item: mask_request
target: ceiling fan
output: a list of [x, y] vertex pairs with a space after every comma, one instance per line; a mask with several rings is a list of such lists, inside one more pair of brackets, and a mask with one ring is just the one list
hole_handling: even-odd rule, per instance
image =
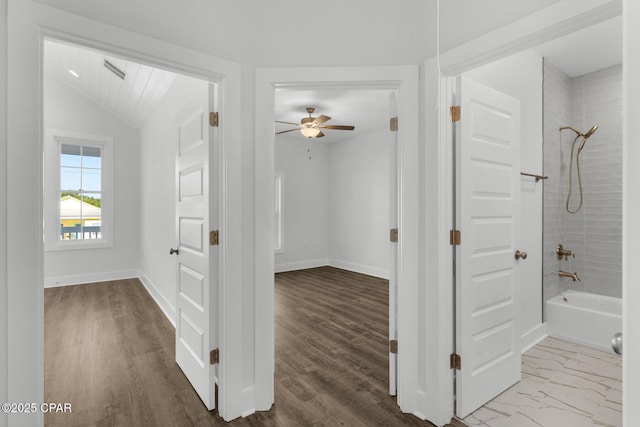
[[355, 126], [343, 125], [329, 125], [323, 126], [324, 123], [331, 119], [331, 117], [324, 115], [314, 118], [311, 114], [316, 110], [312, 107], [307, 107], [306, 110], [309, 115], [309, 117], [302, 118], [300, 124], [296, 123], [276, 120], [277, 123], [282, 123], [297, 126], [296, 128], [277, 132], [275, 134], [281, 134], [298, 130], [307, 138], [319, 138], [325, 136], [321, 129], [344, 130], [354, 130]]

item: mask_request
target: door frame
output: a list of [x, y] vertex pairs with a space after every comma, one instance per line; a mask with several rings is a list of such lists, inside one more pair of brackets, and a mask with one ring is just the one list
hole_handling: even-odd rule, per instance
[[424, 325], [428, 342], [438, 343], [427, 351], [427, 373], [433, 388], [425, 392], [430, 398], [424, 408], [426, 418], [437, 425], [445, 425], [453, 417], [454, 381], [453, 371], [449, 367], [449, 357], [454, 348], [455, 336], [453, 284], [453, 252], [449, 242], [448, 231], [452, 229], [454, 184], [452, 166], [454, 161], [452, 149], [452, 127], [449, 118], [449, 108], [452, 104], [455, 78], [459, 74], [530, 48], [622, 14], [622, 0], [594, 0], [588, 1], [562, 0], [541, 10], [489, 33], [465, 43], [425, 62], [423, 70], [424, 94], [426, 100], [437, 100], [437, 109], [425, 108], [425, 138], [426, 144], [424, 161], [425, 177], [425, 193], [431, 195], [432, 207], [426, 209], [426, 225], [424, 229], [425, 249], [428, 256], [425, 261], [427, 292], [425, 311], [432, 314]]
[[[8, 323], [16, 327], [8, 331], [8, 359], [13, 361], [7, 380], [8, 401], [44, 401], [44, 255], [42, 214], [43, 120], [43, 42], [48, 38], [106, 52], [144, 64], [220, 84], [220, 132], [221, 136], [219, 174], [219, 181], [224, 183], [220, 190], [220, 228], [225, 233], [220, 245], [220, 282], [219, 295], [221, 307], [232, 306], [239, 295], [227, 289], [227, 284], [239, 281], [241, 256], [238, 243], [241, 237], [241, 227], [233, 218], [235, 212], [241, 212], [240, 202], [229, 196], [240, 192], [241, 181], [240, 168], [241, 149], [239, 145], [225, 142], [240, 140], [241, 124], [241, 74], [240, 65], [139, 34], [33, 2], [11, 2], [7, 29], [9, 49], [22, 53], [13, 56], [8, 68], [14, 72], [10, 75], [8, 85], [24, 95], [19, 109], [9, 111], [8, 145], [15, 151], [16, 144], [9, 141], [24, 141], [17, 155], [30, 155], [34, 160], [35, 168], [25, 172], [29, 177], [24, 179], [23, 192], [31, 195], [32, 203], [36, 208], [33, 221], [36, 238], [27, 237], [16, 246], [16, 254], [32, 253], [31, 257], [12, 256], [8, 260], [12, 267], [7, 273], [9, 306], [21, 308], [8, 311]], [[231, 313], [221, 309], [219, 313], [220, 360], [225, 366], [219, 379], [220, 389], [240, 382], [238, 354], [242, 349], [234, 345], [227, 330], [231, 322], [227, 321]], [[225, 393], [219, 393], [219, 414], [228, 421], [241, 415], [234, 413], [232, 402], [227, 402]], [[20, 422], [42, 425], [44, 420], [43, 413], [29, 415], [21, 414]], [[35, 121], [16, 120], [25, 111], [39, 111]], [[7, 102], [15, 106], [15, 96], [10, 93]], [[20, 74], [14, 70], [30, 70]]]
[[274, 124], [275, 91], [280, 88], [353, 89], [393, 89], [398, 91], [399, 105], [398, 145], [399, 149], [398, 176], [400, 181], [398, 199], [398, 225], [400, 237], [398, 243], [398, 283], [402, 283], [398, 295], [398, 403], [404, 412], [416, 413], [415, 405], [418, 389], [417, 380], [413, 374], [418, 368], [417, 330], [415, 325], [419, 316], [417, 301], [419, 289], [419, 163], [419, 71], [417, 66], [387, 66], [381, 67], [270, 68], [256, 69], [255, 190], [255, 241], [256, 301], [262, 301], [256, 307], [255, 317], [256, 343], [255, 351], [256, 369], [256, 385], [259, 385], [257, 398], [265, 409], [274, 403], [275, 345], [274, 304], [274, 258], [273, 189], [275, 141]]

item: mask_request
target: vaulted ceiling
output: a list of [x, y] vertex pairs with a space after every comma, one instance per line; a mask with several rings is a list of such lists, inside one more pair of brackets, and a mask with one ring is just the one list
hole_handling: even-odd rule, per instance
[[[89, 49], [67, 44], [46, 40], [44, 46], [44, 72], [49, 75], [59, 80], [107, 110], [126, 123], [140, 130], [149, 116], [163, 97], [175, 78], [175, 74], [170, 72], [135, 63]], [[126, 73], [124, 80], [118, 77], [104, 66], [105, 59]]]

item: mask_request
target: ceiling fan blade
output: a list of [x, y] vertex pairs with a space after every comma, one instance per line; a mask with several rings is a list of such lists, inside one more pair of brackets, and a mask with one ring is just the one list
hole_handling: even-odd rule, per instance
[[315, 125], [319, 125], [331, 119], [331, 117], [324, 115], [322, 115], [314, 119], [312, 123]]
[[320, 131], [316, 137], [317, 138], [323, 137], [326, 135]]
[[276, 134], [281, 134], [293, 131], [298, 131], [301, 129], [297, 129], [298, 128], [294, 129], [291, 129], [283, 131], [277, 132], [274, 134], [278, 135]]
[[280, 123], [292, 125], [298, 126], [302, 126], [298, 123], [289, 122], [283, 121], [275, 120], [276, 123]]
[[354, 126], [344, 125], [329, 125], [327, 126], [320, 126], [319, 128], [331, 129], [336, 130], [354, 130], [355, 128]]

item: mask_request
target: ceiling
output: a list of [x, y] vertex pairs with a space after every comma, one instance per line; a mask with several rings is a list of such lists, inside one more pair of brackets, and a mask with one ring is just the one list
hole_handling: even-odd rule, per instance
[[[353, 132], [327, 130], [324, 137], [317, 141], [329, 143], [343, 141], [357, 135], [384, 129], [388, 126], [389, 116], [389, 91], [359, 90], [313, 90], [283, 89], [276, 92], [275, 111], [276, 120], [299, 123], [301, 118], [307, 116], [305, 107], [315, 107], [314, 118], [321, 114], [331, 116], [332, 120], [326, 124], [338, 124], [353, 125], [357, 128]], [[622, 17], [616, 17], [536, 47], [537, 52], [558, 67], [570, 77], [574, 77], [622, 63]], [[305, 139], [299, 132], [290, 132], [277, 137]], [[275, 132], [292, 128], [292, 126], [276, 123]]]
[[[107, 110], [126, 123], [140, 130], [157, 105], [162, 99], [175, 78], [175, 74], [170, 72], [135, 63], [74, 45], [45, 40], [44, 47], [44, 72], [71, 87]], [[126, 78], [122, 80], [103, 66], [105, 59], [126, 73]], [[73, 70], [79, 77], [73, 76], [69, 70]]]
[[[135, 128], [141, 129], [174, 80], [176, 74], [135, 63], [78, 46], [46, 40], [44, 52], [44, 72], [68, 85]], [[276, 91], [275, 114], [276, 120], [299, 123], [300, 119], [307, 116], [305, 107], [315, 107], [314, 117], [323, 114], [333, 118], [325, 124], [336, 125], [355, 125], [355, 131], [326, 130], [324, 137], [316, 141], [327, 143], [343, 141], [354, 136], [385, 129], [389, 122], [390, 91], [365, 89], [342, 90], [330, 89], [299, 89], [287, 88]], [[536, 47], [537, 52], [565, 72], [570, 78], [622, 63], [622, 17], [616, 17]], [[121, 80], [103, 66], [105, 58], [127, 73], [125, 80]], [[278, 136], [289, 138], [304, 138], [299, 132], [291, 132]], [[275, 132], [290, 129], [290, 125], [275, 123]], [[69, 70], [74, 70], [79, 77], [72, 76]]]
[[533, 49], [559, 68], [570, 77], [582, 75], [598, 70], [621, 64], [622, 60], [622, 17], [619, 16], [583, 29], [539, 46]]
[[[313, 117], [324, 115], [332, 117], [330, 121], [325, 122], [325, 125], [352, 125], [356, 127], [353, 131], [334, 130], [327, 129], [323, 130], [325, 136], [314, 141], [329, 143], [343, 141], [358, 135], [388, 129], [390, 116], [390, 90], [355, 89], [351, 90], [320, 89], [316, 90], [286, 89], [280, 89], [276, 91], [275, 104], [275, 116], [276, 120], [298, 123], [304, 117], [308, 117], [306, 107], [315, 107]], [[276, 136], [286, 138], [297, 138], [304, 142], [305, 138], [300, 132], [290, 132]], [[294, 126], [285, 124], [275, 123], [275, 132], [294, 128]]]

